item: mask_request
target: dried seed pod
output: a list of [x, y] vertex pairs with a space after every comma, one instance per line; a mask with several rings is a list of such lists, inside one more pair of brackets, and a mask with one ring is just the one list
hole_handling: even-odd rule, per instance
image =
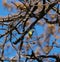
[[3, 0], [2, 3], [4, 7], [6, 7], [10, 12], [12, 9], [13, 5], [12, 4], [8, 4], [7, 1], [8, 0]]
[[12, 2], [15, 6], [16, 7], [22, 10], [26, 9], [26, 6], [21, 2]]
[[54, 46], [50, 46], [46, 45], [43, 49], [43, 50], [46, 54], [50, 54], [49, 53], [53, 47]]

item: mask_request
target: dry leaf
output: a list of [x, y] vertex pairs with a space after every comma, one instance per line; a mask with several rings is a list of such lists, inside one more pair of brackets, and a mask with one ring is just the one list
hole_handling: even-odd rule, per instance
[[41, 2], [39, 2], [37, 6], [39, 7], [37, 8], [43, 8], [43, 6]]
[[40, 54], [40, 48], [37, 48], [35, 52], [35, 56], [39, 56]]
[[48, 24], [48, 27], [51, 28], [55, 28], [55, 25], [53, 24]]
[[60, 36], [57, 36], [55, 33], [54, 36], [56, 39], [60, 39]]
[[54, 16], [53, 14], [49, 16], [53, 19], [55, 18], [55, 15]]
[[12, 6], [12, 4], [8, 4], [7, 1], [8, 0], [3, 0], [2, 3], [4, 7], [6, 7], [10, 12], [12, 9], [13, 4]]
[[22, 2], [14, 2], [13, 4], [17, 7], [21, 9], [22, 10], [26, 9], [26, 8]]
[[48, 2], [47, 4], [46, 2], [45, 9], [46, 10], [47, 10], [49, 6]]
[[53, 47], [51, 46], [46, 45], [43, 49], [43, 50], [46, 54], [50, 54], [49, 53]]

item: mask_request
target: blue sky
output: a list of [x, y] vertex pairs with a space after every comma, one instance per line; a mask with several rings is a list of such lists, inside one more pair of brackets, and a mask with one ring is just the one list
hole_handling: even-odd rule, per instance
[[[5, 16], [9, 14], [9, 13], [6, 8], [5, 9], [2, 5], [2, 0], [0, 0], [0, 16]], [[5, 51], [5, 55], [8, 57], [11, 57], [15, 55], [16, 51], [11, 48], [13, 47], [9, 47], [9, 49]], [[39, 35], [43, 33], [44, 31], [44, 26], [42, 26], [36, 25], [36, 29], [38, 34], [36, 35]], [[60, 48], [54, 48], [51, 52], [50, 54], [54, 53], [58, 54], [56, 53], [60, 53]], [[51, 38], [50, 42], [55, 39], [54, 38], [52, 35]], [[10, 52], [12, 51], [12, 52], [9, 56], [9, 53], [7, 55], [7, 52]], [[57, 42], [60, 43], [60, 40], [58, 38]], [[0, 30], [0, 33], [2, 33], [4, 32]], [[14, 10], [13, 12], [15, 13], [17, 11]], [[3, 38], [1, 38], [0, 41], [0, 43], [2, 39], [3, 41]], [[49, 15], [48, 18], [50, 21]], [[55, 13], [53, 11], [50, 12]], [[9, 43], [11, 42], [6, 42]], [[1, 26], [0, 25], [0, 27], [1, 27]], [[14, 39], [13, 38], [13, 40], [14, 40]]]
[[8, 13], [5, 8], [2, 7], [2, 0], [0, 0], [0, 16], [4, 16], [8, 14]]
[[[0, 0], [0, 16], [5, 16], [9, 14], [12, 14], [13, 13], [13, 14], [17, 11], [14, 8], [12, 12], [8, 11], [6, 7], [3, 7], [2, 0]], [[9, 1], [12, 1], [12, 0], [9, 0]], [[14, 0], [13, 1], [14, 1]]]

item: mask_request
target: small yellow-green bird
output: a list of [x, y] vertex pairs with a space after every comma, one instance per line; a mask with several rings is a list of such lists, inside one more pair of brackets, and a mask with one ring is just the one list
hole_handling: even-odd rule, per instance
[[31, 29], [28, 33], [29, 37], [31, 38], [33, 34], [34, 30], [35, 29]]

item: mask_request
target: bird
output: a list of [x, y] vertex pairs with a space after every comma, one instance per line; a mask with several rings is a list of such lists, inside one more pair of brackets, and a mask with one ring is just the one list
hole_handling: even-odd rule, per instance
[[31, 29], [28, 33], [29, 38], [32, 38], [33, 32], [34, 34], [34, 29]]

